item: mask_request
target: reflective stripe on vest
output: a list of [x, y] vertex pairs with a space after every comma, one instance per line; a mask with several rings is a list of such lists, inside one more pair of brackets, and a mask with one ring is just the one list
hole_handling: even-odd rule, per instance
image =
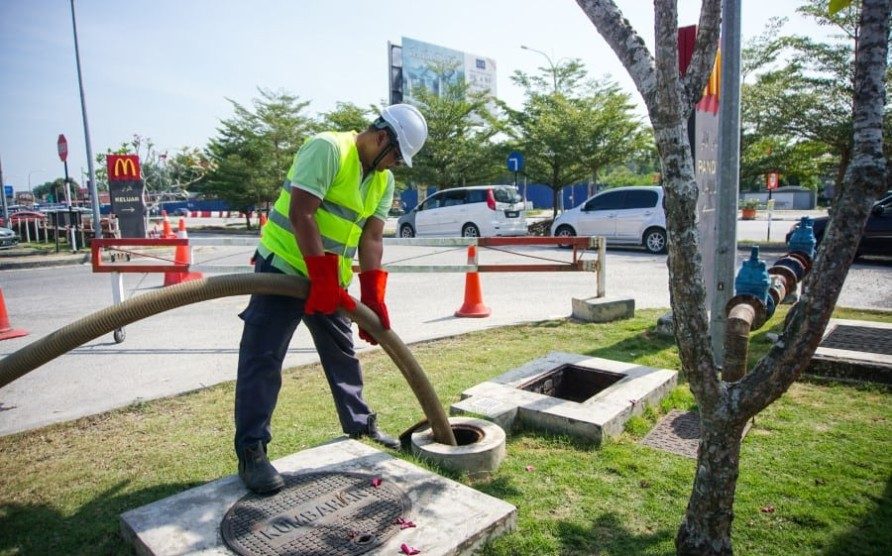
[[[324, 140], [331, 140], [337, 144], [340, 156], [338, 170], [319, 208], [314, 215], [325, 251], [337, 254], [339, 258], [339, 276], [341, 284], [346, 287], [352, 279], [352, 266], [363, 228], [369, 217], [374, 214], [387, 189], [388, 172], [375, 172], [366, 178], [367, 186], [365, 199], [361, 197], [362, 169], [355, 143], [356, 133], [343, 133], [323, 133]], [[294, 168], [293, 163], [278, 199], [270, 213], [269, 221], [263, 231], [261, 245], [285, 261], [299, 273], [307, 275], [306, 265], [298, 249], [292, 225], [288, 216], [291, 200], [291, 187]]]
[[[320, 234], [322, 239], [323, 249], [328, 252], [343, 254], [351, 259], [355, 256], [357, 248], [348, 246], [324, 235]], [[289, 219], [276, 211], [271, 210], [269, 220], [277, 224], [293, 235], [294, 231]]]

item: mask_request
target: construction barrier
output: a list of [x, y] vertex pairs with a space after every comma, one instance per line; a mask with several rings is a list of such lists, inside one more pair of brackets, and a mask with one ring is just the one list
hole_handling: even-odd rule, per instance
[[[462, 305], [454, 314], [459, 317], [487, 317], [491, 311], [483, 302], [482, 289], [478, 272], [552, 272], [583, 271], [596, 273], [596, 297], [606, 296], [606, 241], [601, 237], [552, 237], [530, 236], [526, 237], [453, 238], [384, 238], [384, 245], [441, 247], [448, 248], [468, 248], [467, 264], [445, 265], [406, 265], [396, 261], [382, 265], [390, 273], [426, 273], [459, 272], [466, 273], [465, 293]], [[235, 246], [256, 247], [258, 241], [256, 237], [187, 238], [184, 221], [180, 220], [181, 237], [154, 239], [101, 239], [91, 242], [93, 272], [112, 273], [112, 284], [115, 303], [119, 303], [123, 295], [120, 273], [165, 273], [165, 286], [169, 275], [190, 275], [195, 279], [202, 278], [201, 271], [212, 272], [243, 273], [254, 272], [253, 264], [234, 265], [192, 264], [190, 246]], [[477, 247], [526, 256], [504, 248], [514, 246], [537, 246], [552, 245], [572, 248], [572, 256], [570, 262], [548, 259], [548, 263], [520, 264], [479, 264]], [[176, 248], [173, 259], [159, 255], [157, 248], [171, 246]], [[597, 258], [584, 260], [583, 255], [597, 249]], [[123, 329], [115, 333], [115, 341], [123, 341]], [[102, 257], [103, 250], [112, 251], [111, 257]]]

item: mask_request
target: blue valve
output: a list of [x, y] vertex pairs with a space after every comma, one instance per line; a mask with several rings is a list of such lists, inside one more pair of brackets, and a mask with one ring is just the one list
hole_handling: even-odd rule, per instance
[[759, 259], [759, 250], [758, 246], [753, 246], [751, 250], [751, 255], [748, 260], [744, 261], [735, 280], [735, 295], [750, 295], [759, 299], [763, 304], [767, 304], [768, 291], [769, 285], [769, 276], [767, 272], [765, 262]]
[[796, 251], [804, 253], [813, 259], [816, 245], [816, 241], [813, 228], [813, 220], [806, 216], [801, 218], [800, 222], [796, 227], [790, 238], [788, 246], [791, 252]]

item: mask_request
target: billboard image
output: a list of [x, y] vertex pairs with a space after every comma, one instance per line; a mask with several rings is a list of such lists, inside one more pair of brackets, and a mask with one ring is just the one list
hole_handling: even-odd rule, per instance
[[412, 92], [423, 88], [439, 95], [452, 83], [467, 82], [472, 92], [486, 92], [493, 96], [496, 96], [496, 65], [493, 59], [463, 52], [409, 38], [403, 37], [401, 48], [390, 47], [390, 58], [391, 102], [412, 102], [415, 96]]

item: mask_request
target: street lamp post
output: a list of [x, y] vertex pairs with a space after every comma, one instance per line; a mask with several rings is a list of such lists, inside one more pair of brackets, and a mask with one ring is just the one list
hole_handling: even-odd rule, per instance
[[525, 45], [521, 45], [521, 49], [528, 50], [540, 54], [545, 57], [548, 62], [551, 69], [553, 80], [553, 90], [556, 94], [558, 90], [557, 83], [557, 76], [556, 67], [549, 56], [543, 51], [532, 48]]
[[70, 0], [77, 71], [85, 139], [87, 160], [89, 176], [89, 188], [92, 200], [92, 207], [94, 227], [97, 231], [100, 220], [100, 214], [98, 190], [96, 182], [87, 113], [84, 92], [79, 51], [75, 13], [74, 0]]
[[33, 170], [29, 171], [28, 176], [28, 184], [29, 194], [31, 195], [32, 203], [33, 203], [35, 198], [33, 192], [31, 180], [31, 177], [34, 173], [39, 172], [43, 172], [46, 170], [42, 169], [37, 169], [39, 170]]

